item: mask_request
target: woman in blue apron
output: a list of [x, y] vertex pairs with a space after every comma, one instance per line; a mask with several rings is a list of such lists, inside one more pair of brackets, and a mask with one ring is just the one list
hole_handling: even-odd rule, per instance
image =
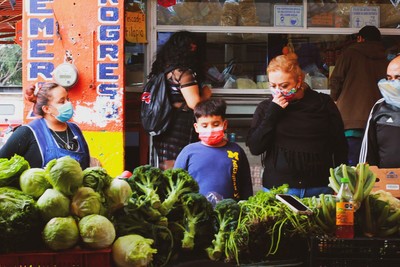
[[31, 168], [43, 168], [50, 160], [68, 155], [78, 161], [83, 169], [89, 167], [90, 161], [90, 156], [88, 146], [80, 129], [75, 123], [68, 122], [72, 117], [74, 112], [73, 107], [68, 97], [68, 91], [61, 86], [55, 83], [45, 83], [40, 87], [30, 86], [24, 93], [26, 99], [34, 103], [34, 114], [39, 117], [28, 124], [17, 127], [6, 143], [0, 150], [0, 158], [10, 158], [16, 154], [24, 157], [29, 163]]

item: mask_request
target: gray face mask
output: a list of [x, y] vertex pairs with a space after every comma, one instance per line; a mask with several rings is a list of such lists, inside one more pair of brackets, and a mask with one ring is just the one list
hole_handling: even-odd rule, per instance
[[400, 108], [400, 80], [390, 80], [382, 79], [378, 82], [378, 86], [382, 95], [387, 103], [397, 107]]

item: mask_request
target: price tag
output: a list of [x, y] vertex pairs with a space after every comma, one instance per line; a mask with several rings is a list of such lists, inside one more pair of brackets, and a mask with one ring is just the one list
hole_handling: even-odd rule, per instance
[[146, 28], [146, 17], [144, 13], [139, 11], [137, 12], [126, 12], [125, 15], [125, 38], [128, 42], [135, 43], [147, 43]]

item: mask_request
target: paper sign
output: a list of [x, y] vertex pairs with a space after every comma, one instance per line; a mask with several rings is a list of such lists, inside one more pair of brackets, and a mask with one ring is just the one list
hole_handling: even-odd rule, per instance
[[126, 12], [125, 15], [125, 38], [128, 42], [135, 43], [147, 43], [146, 28], [146, 17], [144, 13], [140, 11], [136, 12]]
[[283, 27], [302, 27], [303, 25], [303, 6], [297, 5], [275, 5], [274, 8], [274, 26]]
[[379, 29], [380, 15], [380, 7], [378, 6], [353, 6], [351, 9], [350, 15], [351, 27], [356, 28], [361, 28], [367, 25], [371, 25], [375, 26]]

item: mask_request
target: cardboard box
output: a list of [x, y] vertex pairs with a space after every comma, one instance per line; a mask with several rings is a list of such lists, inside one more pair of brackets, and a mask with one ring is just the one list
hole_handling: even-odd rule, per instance
[[376, 166], [370, 166], [370, 170], [376, 174], [377, 178], [376, 182], [372, 190], [372, 191], [383, 190], [384, 190], [391, 193], [394, 197], [400, 198], [400, 168], [390, 168], [386, 169], [382, 168], [381, 169]]

